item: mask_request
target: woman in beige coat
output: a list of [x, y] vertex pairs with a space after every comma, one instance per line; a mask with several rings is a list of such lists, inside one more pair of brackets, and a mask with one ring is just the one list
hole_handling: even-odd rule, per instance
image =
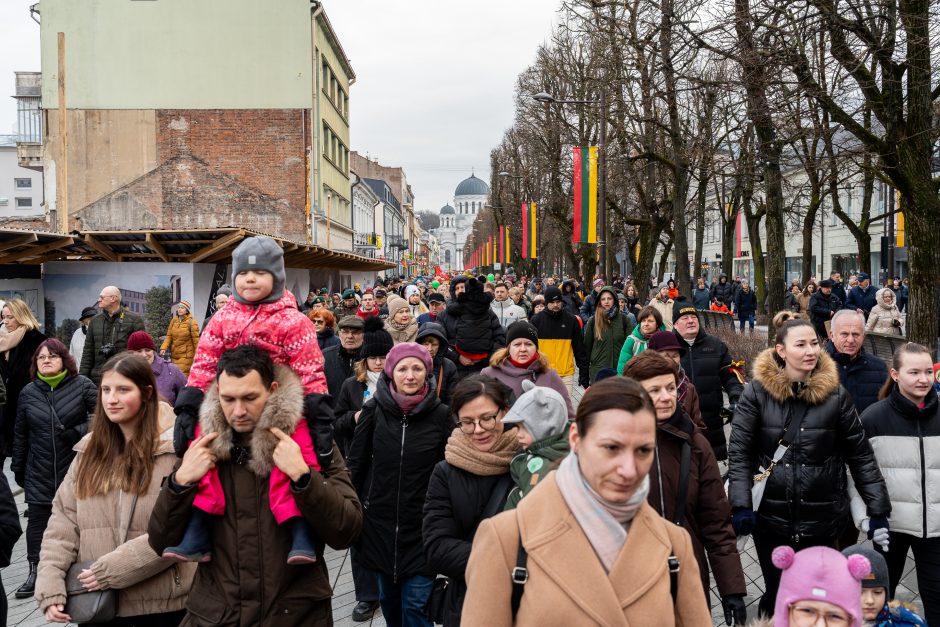
[[[467, 591], [461, 624], [497, 626], [522, 625], [590, 625], [615, 626], [644, 625], [697, 627], [712, 624], [688, 532], [661, 518], [646, 502], [656, 442], [655, 410], [647, 393], [637, 382], [619, 376], [598, 382], [585, 393], [570, 431], [571, 454], [514, 509], [480, 523], [466, 570]], [[527, 576], [516, 613], [512, 608], [513, 575], [523, 554]]]
[[78, 578], [88, 590], [117, 589], [117, 619], [110, 624], [133, 627], [178, 625], [185, 613], [183, 609], [197, 564], [179, 564], [161, 559], [148, 545], [147, 525], [164, 477], [170, 474], [176, 460], [172, 444], [173, 412], [169, 405], [158, 403], [155, 381], [149, 364], [139, 354], [124, 352], [105, 363], [92, 429], [76, 446], [77, 455], [53, 500], [52, 515], [43, 538], [35, 597], [48, 622], [67, 623], [71, 618], [66, 612], [66, 573], [75, 562], [91, 562]]
[[866, 325], [866, 331], [898, 336], [902, 335], [901, 324], [901, 314], [898, 307], [895, 292], [889, 288], [882, 288], [876, 292], [876, 304], [871, 310]]

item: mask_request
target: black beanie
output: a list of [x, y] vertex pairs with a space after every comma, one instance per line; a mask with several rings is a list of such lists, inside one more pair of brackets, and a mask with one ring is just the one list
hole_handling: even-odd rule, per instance
[[392, 337], [384, 328], [384, 322], [377, 316], [370, 316], [365, 320], [364, 327], [363, 343], [359, 352], [359, 356], [362, 360], [368, 357], [386, 357], [394, 344]]
[[681, 296], [675, 300], [673, 307], [673, 324], [675, 324], [682, 316], [691, 314], [697, 317], [698, 313], [693, 304], [685, 298]]
[[550, 286], [545, 289], [544, 294], [545, 302], [548, 303], [562, 300], [562, 293], [556, 286]]
[[512, 323], [507, 329], [506, 334], [506, 346], [508, 346], [516, 339], [524, 338], [528, 339], [538, 346], [539, 339], [537, 330], [530, 322], [523, 320]]

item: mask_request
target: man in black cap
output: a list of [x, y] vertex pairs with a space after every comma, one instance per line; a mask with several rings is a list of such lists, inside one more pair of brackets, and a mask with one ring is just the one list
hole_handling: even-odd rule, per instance
[[83, 308], [79, 320], [80, 326], [76, 329], [71, 338], [70, 343], [69, 352], [78, 363], [81, 360], [85, 342], [85, 339], [90, 321], [98, 312], [95, 306], [92, 306]]
[[348, 288], [342, 292], [342, 300], [341, 304], [334, 308], [333, 312], [336, 319], [340, 320], [346, 316], [352, 315], [355, 316], [358, 308], [358, 300], [355, 292], [352, 288]]
[[718, 337], [707, 334], [700, 324], [697, 311], [691, 302], [681, 297], [675, 303], [673, 309], [674, 332], [680, 345], [688, 345], [689, 351], [681, 357], [681, 366], [698, 391], [702, 420], [706, 427], [706, 435], [714, 451], [717, 461], [727, 460], [727, 446], [721, 412], [723, 405], [723, 391], [727, 393], [732, 411], [743, 390], [743, 382], [733, 367], [728, 347]]
[[364, 339], [364, 321], [356, 315], [349, 315], [339, 320], [338, 325], [340, 343], [329, 347], [323, 351], [324, 369], [329, 393], [334, 399], [338, 398], [344, 381], [354, 374], [354, 362], [359, 359], [359, 355]]
[[811, 321], [821, 342], [825, 342], [829, 334], [826, 323], [830, 322], [835, 312], [841, 308], [842, 304], [836, 296], [832, 293], [833, 287], [833, 281], [830, 279], [825, 279], [819, 282], [819, 289], [811, 296], [809, 308]]
[[583, 343], [582, 322], [579, 317], [564, 310], [561, 290], [553, 286], [545, 287], [546, 309], [532, 317], [531, 322], [538, 332], [539, 341], [538, 350], [548, 358], [550, 366], [554, 368], [568, 388], [570, 397], [574, 386], [575, 366], [578, 371], [578, 383], [583, 387], [590, 386], [590, 368], [588, 356]]
[[378, 288], [374, 291], [375, 303], [379, 310], [378, 318], [384, 321], [387, 319], [389, 314], [387, 306], [387, 299], [388, 295], [386, 290], [383, 288]]
[[846, 309], [854, 309], [858, 312], [863, 314], [867, 320], [872, 308], [877, 304], [876, 297], [877, 290], [871, 285], [870, 277], [867, 273], [861, 272], [857, 275], [859, 283], [849, 291], [845, 305]]
[[426, 323], [432, 323], [436, 322], [438, 315], [444, 310], [446, 303], [444, 296], [436, 292], [431, 292], [427, 298], [428, 307], [429, 311], [418, 316], [417, 319], [418, 324], [422, 326]]

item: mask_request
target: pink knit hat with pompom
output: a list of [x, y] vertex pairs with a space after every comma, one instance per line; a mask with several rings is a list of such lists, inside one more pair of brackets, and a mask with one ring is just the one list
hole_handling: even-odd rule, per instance
[[811, 547], [796, 553], [790, 546], [781, 546], [774, 549], [772, 556], [773, 565], [783, 570], [777, 595], [774, 616], [774, 627], [789, 627], [789, 609], [792, 604], [803, 600], [828, 602], [840, 607], [850, 615], [852, 627], [860, 627], [862, 619], [861, 606], [861, 582], [871, 571], [870, 561], [862, 555], [852, 555], [847, 558], [838, 551], [827, 547]]

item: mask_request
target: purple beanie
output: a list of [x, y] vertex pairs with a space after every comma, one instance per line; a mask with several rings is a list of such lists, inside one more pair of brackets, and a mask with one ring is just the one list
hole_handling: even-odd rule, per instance
[[782, 571], [774, 613], [774, 627], [787, 627], [789, 623], [789, 607], [800, 600], [822, 601], [835, 604], [851, 616], [851, 627], [859, 627], [862, 623], [861, 600], [861, 582], [871, 571], [870, 561], [862, 555], [856, 554], [847, 558], [838, 551], [827, 547], [812, 547], [796, 552], [789, 546], [779, 546], [772, 553], [773, 564]]
[[411, 357], [417, 358], [423, 362], [428, 373], [431, 373], [433, 369], [433, 362], [427, 349], [422, 345], [412, 342], [404, 342], [395, 345], [388, 353], [384, 367], [384, 371], [388, 378], [392, 380], [394, 369], [400, 361], [406, 358]]

